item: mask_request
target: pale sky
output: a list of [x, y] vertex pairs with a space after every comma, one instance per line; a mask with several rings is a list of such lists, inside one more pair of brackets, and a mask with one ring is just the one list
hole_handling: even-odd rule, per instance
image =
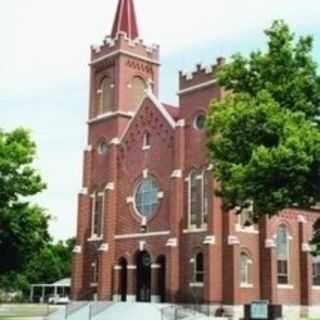
[[[22, 126], [30, 129], [38, 146], [38, 154], [36, 164], [49, 188], [34, 200], [56, 217], [51, 223], [50, 230], [55, 239], [64, 239], [76, 234], [77, 194], [81, 188], [82, 164], [82, 152], [86, 144], [87, 129], [86, 125], [88, 102], [88, 76], [89, 48], [91, 44], [98, 43], [110, 32], [118, 0], [0, 0], [0, 127], [8, 130], [18, 126]], [[263, 30], [271, 24], [272, 20], [281, 18], [287, 21], [297, 34], [312, 34], [315, 39], [315, 58], [320, 64], [320, 2], [316, 0], [196, 0], [135, 0], [141, 39], [145, 39], [147, 43], [156, 43], [161, 45], [162, 64], [160, 97], [167, 102], [176, 103], [178, 70], [191, 70], [196, 63], [213, 63], [217, 57], [222, 55], [228, 57], [235, 52], [247, 53], [254, 49], [264, 46]]]

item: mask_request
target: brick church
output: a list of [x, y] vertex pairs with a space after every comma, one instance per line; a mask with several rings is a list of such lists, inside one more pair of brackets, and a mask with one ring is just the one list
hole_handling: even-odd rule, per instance
[[223, 99], [225, 92], [215, 81], [215, 73], [225, 62], [223, 58], [218, 58], [213, 66], [197, 65], [193, 72], [179, 74], [179, 107], [160, 102], [159, 97], [159, 46], [146, 46], [140, 38], [133, 0], [119, 0], [111, 35], [106, 37], [102, 44], [91, 48], [90, 77], [90, 101], [88, 127], [88, 145], [84, 152], [83, 187], [79, 195], [77, 241], [74, 252], [72, 286], [73, 298], [78, 301], [91, 299], [136, 302], [202, 303], [229, 308], [235, 315], [241, 313], [241, 305], [253, 300], [266, 299], [273, 303], [283, 304], [287, 314], [298, 315], [320, 314], [320, 260], [311, 256], [309, 242], [312, 236], [312, 225], [320, 216], [318, 210], [302, 211], [292, 209], [284, 210], [278, 217], [262, 219], [257, 225], [252, 224], [250, 218], [250, 208], [238, 215], [233, 212], [222, 212], [220, 199], [214, 195], [215, 183], [206, 146], [205, 120], [210, 101], [214, 98]]

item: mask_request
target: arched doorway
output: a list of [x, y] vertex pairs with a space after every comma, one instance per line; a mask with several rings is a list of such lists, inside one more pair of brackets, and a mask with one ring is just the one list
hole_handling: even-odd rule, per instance
[[127, 300], [127, 260], [124, 258], [120, 258], [119, 263], [120, 268], [121, 266], [120, 277], [119, 281], [120, 279], [119, 287], [120, 291], [121, 301], [124, 302]]
[[137, 268], [137, 301], [140, 302], [150, 302], [151, 300], [151, 264], [152, 260], [151, 257], [147, 251], [142, 251], [137, 254], [137, 264], [136, 262]]
[[164, 256], [159, 256], [157, 260], [157, 264], [160, 266], [159, 270], [158, 285], [160, 298], [162, 303], [165, 302], [166, 302], [166, 257]]

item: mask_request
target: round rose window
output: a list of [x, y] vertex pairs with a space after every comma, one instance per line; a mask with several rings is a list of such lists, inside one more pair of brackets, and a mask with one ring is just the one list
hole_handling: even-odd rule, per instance
[[159, 191], [159, 187], [154, 179], [149, 177], [142, 180], [138, 185], [135, 196], [135, 206], [140, 215], [147, 218], [151, 216], [154, 213], [157, 206], [159, 202], [158, 195]]
[[203, 130], [205, 127], [206, 119], [206, 115], [202, 113], [200, 114], [199, 114], [195, 117], [194, 122], [194, 127], [199, 130]]

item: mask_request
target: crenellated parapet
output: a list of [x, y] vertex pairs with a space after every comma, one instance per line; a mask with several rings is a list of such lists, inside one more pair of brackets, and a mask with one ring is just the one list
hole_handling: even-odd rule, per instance
[[213, 65], [209, 65], [197, 64], [195, 69], [187, 72], [180, 71], [179, 76], [179, 92], [182, 93], [190, 88], [192, 88], [203, 85], [207, 83], [212, 83], [215, 79], [217, 70], [226, 62], [224, 57], [217, 58], [217, 63]]
[[154, 44], [150, 46], [144, 43], [141, 39], [137, 38], [134, 40], [130, 39], [125, 32], [119, 32], [114, 38], [106, 37], [101, 45], [91, 45], [91, 63], [102, 60], [110, 55], [111, 56], [121, 52], [122, 53], [139, 57], [150, 60], [150, 62], [159, 63], [159, 45]]

